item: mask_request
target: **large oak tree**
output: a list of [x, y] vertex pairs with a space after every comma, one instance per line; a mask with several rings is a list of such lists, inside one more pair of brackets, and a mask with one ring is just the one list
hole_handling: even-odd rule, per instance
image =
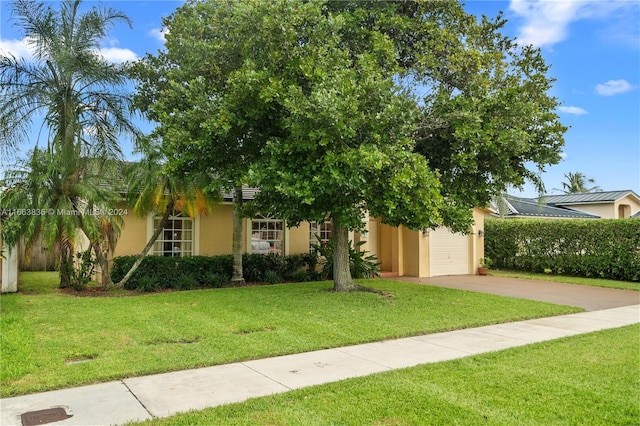
[[164, 139], [176, 168], [213, 171], [235, 183], [252, 183], [261, 189], [252, 210], [278, 215], [294, 225], [304, 220], [333, 219], [335, 236], [334, 286], [337, 291], [359, 289], [349, 274], [348, 231], [361, 229], [366, 213], [379, 218], [385, 223], [423, 229], [444, 224], [455, 230], [469, 230], [472, 206], [487, 204], [492, 194], [537, 176], [526, 167], [531, 164], [540, 167], [558, 161], [564, 127], [560, 125], [554, 111], [557, 101], [547, 94], [551, 83], [539, 51], [520, 46], [499, 34], [502, 18], [475, 20], [455, 1], [332, 2], [242, 1], [188, 2], [165, 21], [169, 32], [166, 50], [146, 60], [139, 75], [146, 76], [142, 96]]

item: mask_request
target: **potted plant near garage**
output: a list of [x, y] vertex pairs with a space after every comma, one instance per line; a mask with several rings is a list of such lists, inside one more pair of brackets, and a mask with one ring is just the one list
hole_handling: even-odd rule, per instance
[[491, 266], [492, 262], [492, 260], [488, 257], [486, 256], [479, 259], [479, 263], [478, 272], [479, 275], [487, 275], [489, 267]]

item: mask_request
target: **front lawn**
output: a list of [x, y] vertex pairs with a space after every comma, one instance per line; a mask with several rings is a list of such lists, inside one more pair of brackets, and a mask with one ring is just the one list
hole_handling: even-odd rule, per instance
[[363, 281], [364, 285], [391, 292], [393, 297], [364, 292], [344, 294], [327, 291], [333, 286], [330, 282], [308, 283], [177, 292], [115, 297], [80, 297], [56, 291], [56, 273], [25, 273], [20, 275], [22, 293], [0, 296], [1, 335], [0, 340], [0, 394], [4, 397], [141, 375], [321, 349], [387, 339], [581, 311], [583, 309], [526, 300], [376, 279]]
[[281, 394], [145, 422], [140, 425], [176, 426], [183, 425], [495, 425], [638, 425], [640, 417], [640, 360], [638, 354], [639, 324], [631, 326], [587, 334], [434, 364], [430, 364], [312, 387]]
[[640, 291], [640, 282], [622, 281], [598, 278], [590, 278], [561, 275], [556, 275], [549, 273], [537, 273], [521, 271], [491, 269], [488, 274], [495, 276], [536, 280], [572, 284], [584, 285], [611, 288]]

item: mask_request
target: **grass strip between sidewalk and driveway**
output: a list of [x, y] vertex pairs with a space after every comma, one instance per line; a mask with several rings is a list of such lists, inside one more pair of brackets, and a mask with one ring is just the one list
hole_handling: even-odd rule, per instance
[[368, 292], [342, 293], [331, 292], [332, 282], [322, 282], [146, 294], [118, 297], [79, 297], [56, 290], [56, 273], [21, 273], [21, 293], [1, 296], [0, 377], [1, 396], [5, 397], [130, 377], [322, 349], [382, 340], [583, 311], [579, 308], [526, 300], [376, 279], [362, 280], [361, 284], [392, 293], [392, 297]]
[[434, 364], [430, 364], [317, 386], [247, 401], [134, 424], [139, 425], [174, 426], [223, 424], [228, 425], [419, 425], [636, 425], [640, 416], [640, 358], [638, 354], [639, 324], [630, 326], [592, 333]]
[[503, 277], [525, 279], [544, 281], [561, 283], [583, 285], [609, 288], [640, 291], [640, 282], [621, 281], [599, 278], [591, 278], [572, 276], [560, 275], [556, 275], [549, 273], [537, 273], [522, 271], [491, 269], [488, 274], [492, 276]]

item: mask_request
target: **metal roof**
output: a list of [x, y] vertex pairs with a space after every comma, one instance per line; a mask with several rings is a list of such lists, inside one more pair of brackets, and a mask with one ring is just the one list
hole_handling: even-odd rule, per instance
[[513, 217], [544, 217], [548, 218], [597, 219], [599, 216], [582, 212], [567, 208], [557, 207], [539, 203], [538, 199], [529, 199], [513, 197], [508, 197], [508, 216]]
[[631, 194], [640, 201], [640, 197], [631, 190], [623, 190], [619, 191], [608, 191], [557, 195], [546, 195], [542, 197], [542, 202], [551, 206], [577, 204], [594, 203], [600, 203], [613, 202], [626, 196]]

